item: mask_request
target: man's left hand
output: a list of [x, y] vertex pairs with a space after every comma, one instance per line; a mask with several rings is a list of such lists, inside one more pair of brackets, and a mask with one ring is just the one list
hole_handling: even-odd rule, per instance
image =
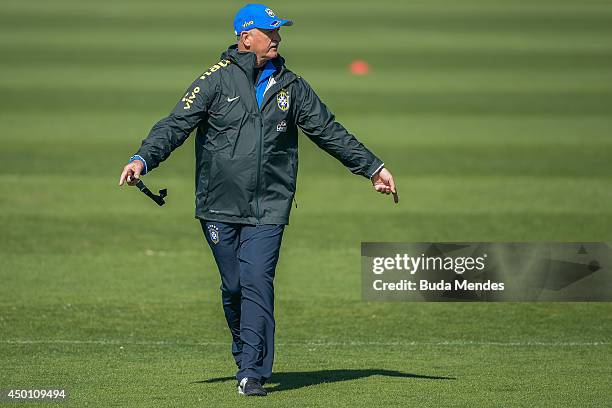
[[393, 194], [394, 201], [396, 204], [399, 202], [399, 198], [393, 177], [391, 173], [385, 168], [382, 168], [379, 172], [372, 176], [371, 180], [375, 190], [383, 194]]

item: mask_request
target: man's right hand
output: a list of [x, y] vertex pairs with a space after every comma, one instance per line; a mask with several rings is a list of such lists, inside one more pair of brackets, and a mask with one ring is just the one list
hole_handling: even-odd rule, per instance
[[121, 186], [127, 181], [127, 185], [133, 186], [137, 184], [140, 178], [140, 175], [144, 168], [144, 164], [139, 160], [134, 160], [126, 165], [123, 169], [122, 173], [119, 180], [119, 186]]

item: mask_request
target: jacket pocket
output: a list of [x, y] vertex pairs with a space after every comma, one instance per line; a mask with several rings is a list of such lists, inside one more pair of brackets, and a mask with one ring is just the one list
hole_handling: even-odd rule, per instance
[[292, 182], [293, 192], [295, 193], [297, 186], [297, 182], [298, 162], [298, 157], [297, 153], [290, 155], [290, 159], [292, 170], [291, 174], [290, 174], [292, 178]]
[[196, 207], [202, 209], [208, 200], [208, 192], [212, 159], [212, 154], [211, 150], [204, 147], [201, 142], [199, 136], [196, 140], [196, 178], [195, 176], [196, 184]]
[[290, 199], [295, 191], [295, 185], [296, 179], [294, 161], [294, 154], [286, 152], [271, 152], [264, 156], [264, 174], [266, 187], [266, 191], [271, 195], [273, 199]]
[[256, 155], [237, 155], [231, 156], [218, 152], [211, 153], [209, 177], [207, 184], [207, 198], [206, 202], [207, 212], [211, 214], [229, 215], [233, 216], [246, 217], [252, 216], [251, 211], [251, 204], [254, 200], [255, 189], [256, 185]]
[[264, 165], [263, 169], [264, 179], [264, 192], [262, 196], [263, 210], [263, 215], [266, 216], [279, 218], [288, 218], [293, 197], [295, 193], [296, 179], [294, 168], [295, 168], [295, 153], [283, 151], [278, 151], [269, 153], [264, 156]]

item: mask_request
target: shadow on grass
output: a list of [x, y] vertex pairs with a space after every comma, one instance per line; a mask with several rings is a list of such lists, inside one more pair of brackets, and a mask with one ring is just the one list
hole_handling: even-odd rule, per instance
[[[343, 370], [325, 370], [301, 372], [282, 372], [274, 373], [268, 383], [272, 383], [277, 385], [265, 387], [270, 392], [283, 391], [321, 384], [354, 380], [375, 375], [404, 378], [435, 380], [454, 380], [457, 378], [451, 377], [422, 375], [382, 369], [345, 369]], [[234, 377], [221, 377], [193, 382], [196, 383], [212, 383], [230, 381], [236, 381]]]

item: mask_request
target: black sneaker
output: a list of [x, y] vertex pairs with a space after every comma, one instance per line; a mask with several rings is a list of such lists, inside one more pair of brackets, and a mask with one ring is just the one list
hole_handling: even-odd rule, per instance
[[238, 385], [238, 392], [240, 395], [251, 396], [267, 396], [267, 391], [263, 387], [258, 380], [250, 378], [244, 377]]

